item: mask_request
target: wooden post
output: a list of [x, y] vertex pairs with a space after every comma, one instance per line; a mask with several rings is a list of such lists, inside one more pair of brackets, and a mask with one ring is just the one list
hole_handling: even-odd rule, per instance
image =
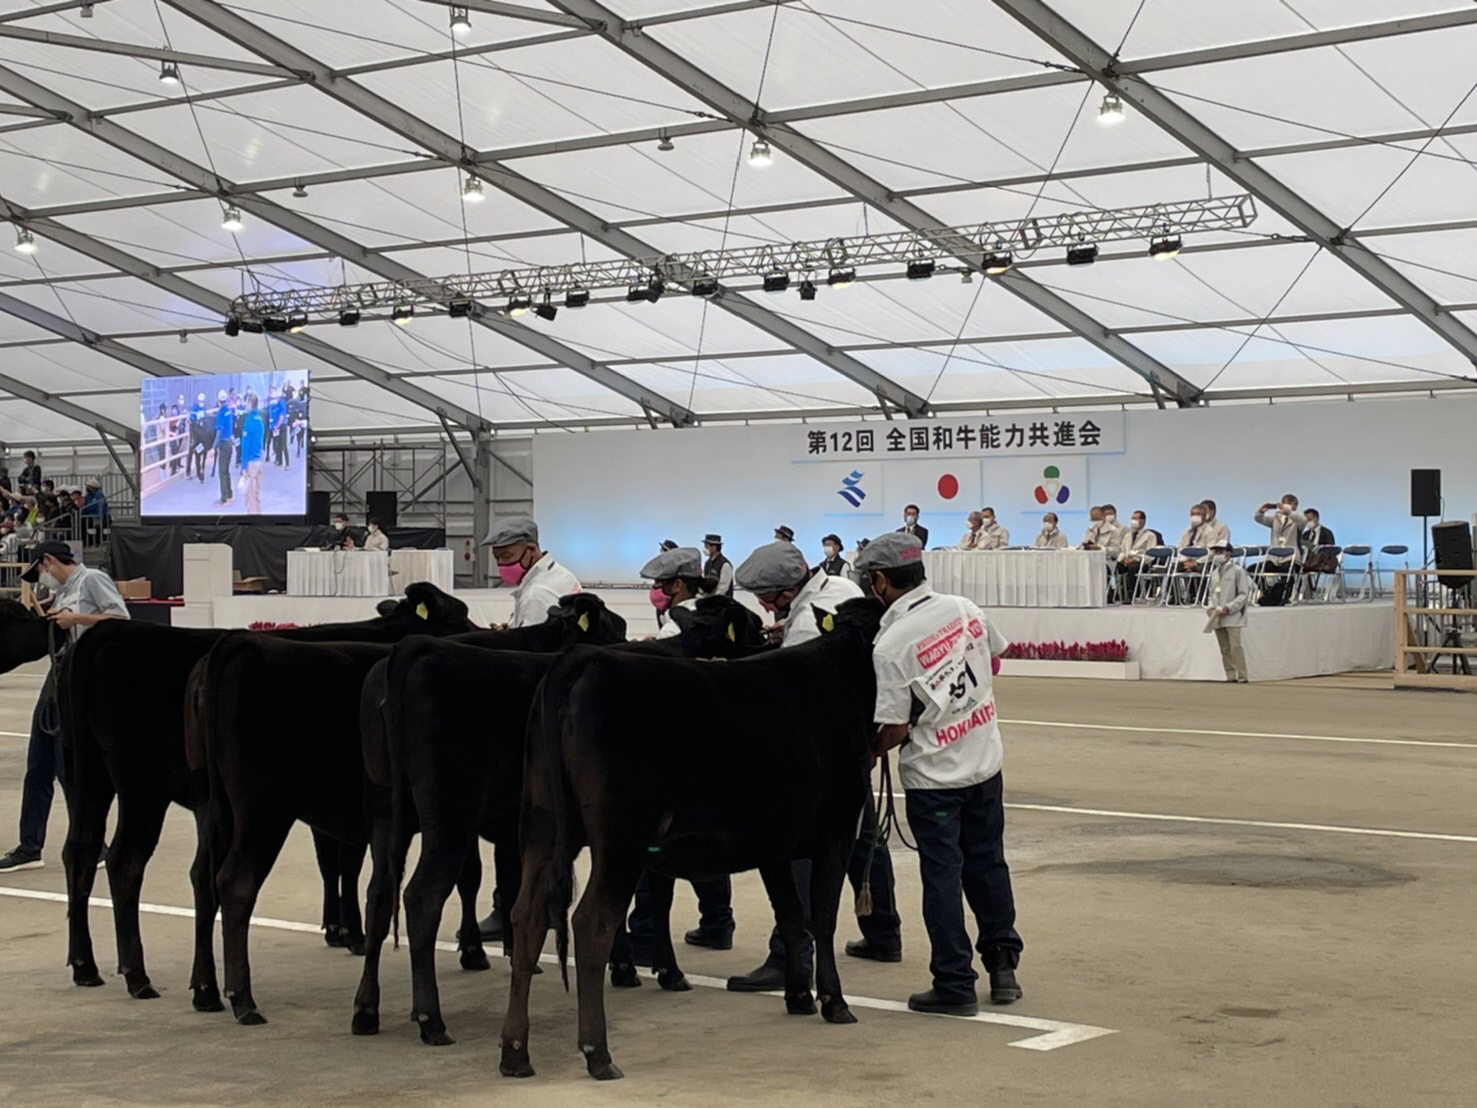
[[1409, 630], [1406, 621], [1406, 589], [1405, 570], [1396, 570], [1394, 574], [1394, 606], [1395, 670], [1397, 677], [1405, 674], [1407, 659], [1405, 648], [1408, 643]]

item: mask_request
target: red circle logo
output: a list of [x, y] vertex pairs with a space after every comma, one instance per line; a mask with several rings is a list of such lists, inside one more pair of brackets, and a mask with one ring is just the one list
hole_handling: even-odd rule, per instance
[[953, 474], [945, 474], [938, 479], [937, 487], [939, 496], [943, 499], [950, 500], [956, 497], [959, 491], [959, 481]]

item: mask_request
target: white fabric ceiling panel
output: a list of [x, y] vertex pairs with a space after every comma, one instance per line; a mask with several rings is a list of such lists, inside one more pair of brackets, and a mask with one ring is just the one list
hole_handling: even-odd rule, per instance
[[805, 356], [791, 355], [701, 362], [694, 373], [693, 366], [647, 365], [623, 367], [622, 371], [643, 384], [690, 406], [700, 414], [746, 411], [777, 411], [846, 405], [875, 406], [875, 398], [864, 389]]
[[83, 439], [96, 440], [96, 430], [45, 407], [8, 396], [0, 396], [0, 438], [14, 451], [33, 445], [45, 446], [49, 441]]
[[855, 200], [844, 203], [786, 211], [767, 212], [760, 215], [655, 224], [632, 228], [632, 232], [658, 249], [668, 253], [781, 245], [795, 241], [820, 241], [838, 237], [846, 238], [864, 234], [885, 234], [903, 231], [903, 226], [876, 212], [863, 213], [863, 205]]
[[1477, 303], [1477, 271], [1472, 268], [1472, 259], [1477, 253], [1477, 227], [1420, 234], [1384, 236], [1368, 236], [1361, 240], [1368, 249], [1377, 252], [1440, 303]]
[[123, 388], [135, 387], [144, 374], [132, 366], [74, 343], [66, 343], [27, 348], [13, 348], [5, 350], [0, 371], [49, 394], [65, 396], [76, 390]]
[[6, 287], [11, 281], [33, 281], [78, 275], [111, 272], [108, 268], [96, 261], [46, 238], [44, 231], [36, 229], [35, 233], [38, 249], [34, 255], [26, 256], [12, 251], [7, 243], [0, 243], [0, 288]]
[[1126, 393], [1149, 394], [1145, 380], [1112, 360], [1085, 341], [1074, 337], [1016, 342], [980, 343], [961, 347], [952, 354], [946, 349], [873, 351], [859, 352], [857, 356], [890, 378], [937, 403], [980, 401], [1027, 400], [1046, 397], [1118, 395]]
[[37, 341], [48, 342], [56, 338], [52, 332], [29, 323], [13, 315], [0, 311], [0, 343]]
[[188, 327], [217, 322], [219, 317], [194, 304], [175, 297], [139, 280], [129, 277], [69, 284], [35, 285], [10, 288], [9, 294], [63, 318], [70, 317], [83, 327], [105, 334], [116, 332]]
[[763, 106], [773, 110], [1039, 71], [1031, 62], [1000, 55], [1051, 56], [1036, 38], [991, 5], [972, 0], [914, 0], [903, 13], [892, 0], [825, 0], [817, 3], [747, 11], [651, 28], [649, 33], [741, 95], [754, 100], [763, 74]]
[[581, 310], [562, 309], [551, 324], [525, 315], [529, 327], [545, 333], [598, 359], [657, 358], [689, 354], [772, 349], [779, 345], [775, 339], [726, 311], [674, 288], [658, 304], [619, 302], [593, 305]]
[[575, 232], [502, 238], [484, 243], [473, 242], [470, 246], [442, 246], [390, 252], [389, 257], [429, 275], [449, 276], [468, 273], [468, 254], [472, 273], [486, 273], [539, 265], [559, 265], [573, 262], [619, 260], [625, 256], [587, 238], [582, 242]]
[[514, 422], [579, 421], [629, 417], [642, 414], [639, 405], [607, 391], [570, 370], [549, 369], [499, 375], [491, 373], [443, 378], [416, 378], [417, 385], [489, 420]]
[[311, 421], [314, 427], [321, 430], [336, 429], [350, 429], [435, 424], [435, 416], [431, 412], [367, 382], [357, 381], [333, 381], [319, 384], [315, 379], [311, 385], [312, 398]]
[[1342, 226], [1357, 221], [1357, 228], [1386, 227], [1471, 218], [1473, 211], [1471, 197], [1477, 177], [1473, 164], [1433, 145], [1430, 153], [1415, 158], [1416, 150], [1382, 146], [1370, 146], [1258, 159], [1263, 166]]
[[202, 262], [238, 263], [244, 254], [249, 258], [314, 251], [315, 247], [262, 219], [246, 213], [243, 230], [233, 235], [222, 228], [222, 206], [213, 199], [173, 203], [156, 209], [137, 209], [91, 212], [61, 217], [61, 222], [155, 264], [165, 266]]
[[7, 199], [31, 209], [88, 201], [104, 197], [143, 195], [169, 191], [179, 184], [168, 175], [70, 126], [52, 125], [5, 133], [0, 139], [0, 179], [5, 180]]

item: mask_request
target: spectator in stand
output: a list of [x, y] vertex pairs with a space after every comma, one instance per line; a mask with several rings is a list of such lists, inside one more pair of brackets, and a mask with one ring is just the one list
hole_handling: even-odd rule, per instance
[[1089, 525], [1078, 548], [1089, 550], [1098, 548], [1098, 540], [1103, 518], [1103, 512], [1101, 506], [1094, 505], [1089, 508]]
[[981, 510], [983, 520], [977, 543], [976, 550], [1003, 550], [1009, 546], [1009, 534], [1007, 529], [997, 523], [994, 509], [987, 506]]
[[107, 499], [97, 478], [89, 478], [85, 483], [85, 490], [81, 514], [94, 530], [100, 530], [111, 522]]
[[1032, 544], [1034, 549], [1063, 549], [1067, 547], [1067, 540], [1060, 530], [1058, 524], [1058, 516], [1053, 512], [1047, 512], [1043, 518], [1043, 526]]
[[1216, 502], [1208, 498], [1201, 502], [1205, 512], [1205, 527], [1208, 533], [1204, 538], [1208, 544], [1223, 542], [1229, 547], [1231, 543], [1231, 531], [1228, 525], [1218, 519]]
[[828, 576], [843, 577], [847, 575], [848, 564], [842, 553], [842, 544], [839, 536], [830, 533], [822, 539], [824, 557], [820, 564], [821, 571]]
[[967, 530], [962, 536], [958, 545], [960, 550], [974, 550], [980, 548], [981, 530], [983, 526], [983, 514], [978, 511], [971, 511], [967, 517]]
[[24, 464], [18, 479], [19, 489], [22, 493], [29, 492], [35, 493], [40, 488], [42, 481], [42, 472], [37, 460], [36, 452], [27, 449], [23, 454]]
[[1122, 541], [1117, 562], [1117, 572], [1119, 576], [1119, 597], [1125, 603], [1130, 602], [1136, 589], [1137, 577], [1143, 566], [1143, 560], [1148, 550], [1163, 543], [1157, 532], [1147, 527], [1145, 512], [1136, 509], [1132, 514], [1129, 528]]
[[898, 529], [899, 533], [911, 534], [918, 538], [926, 550], [928, 543], [928, 529], [919, 523], [920, 510], [917, 505], [910, 504], [904, 508], [904, 526]]
[[1298, 543], [1303, 555], [1304, 571], [1310, 573], [1323, 573], [1338, 572], [1338, 556], [1319, 548], [1335, 546], [1336, 542], [1334, 534], [1329, 528], [1322, 526], [1320, 513], [1314, 508], [1307, 508], [1303, 514], [1303, 526], [1298, 538]]
[[[1214, 536], [1207, 524], [1208, 519], [1206, 506], [1201, 502], [1190, 507], [1189, 525], [1182, 535], [1178, 544], [1179, 548], [1195, 547], [1208, 549], [1210, 543], [1214, 540]], [[1201, 566], [1203, 559], [1181, 559], [1181, 570], [1191, 571]]]
[[1280, 574], [1289, 572], [1296, 561], [1301, 523], [1301, 519], [1297, 511], [1299, 502], [1295, 494], [1285, 494], [1277, 503], [1264, 503], [1253, 516], [1257, 525], [1269, 528], [1269, 547], [1288, 548], [1294, 551], [1293, 555], [1282, 557], [1267, 557], [1264, 570]]

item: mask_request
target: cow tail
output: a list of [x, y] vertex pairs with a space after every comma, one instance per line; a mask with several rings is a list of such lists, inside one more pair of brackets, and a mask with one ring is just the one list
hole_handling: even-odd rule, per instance
[[554, 930], [556, 951], [564, 988], [568, 991], [569, 912], [575, 895], [573, 835], [568, 823], [572, 817], [573, 799], [569, 794], [563, 754], [563, 714], [555, 707], [552, 712], [548, 694], [552, 672], [539, 686], [533, 723], [530, 749], [542, 752], [548, 767], [555, 830], [550, 868], [548, 909], [550, 926]]
[[385, 675], [386, 699], [380, 706], [387, 750], [391, 795], [391, 838], [389, 854], [389, 882], [392, 888], [392, 925], [393, 949], [398, 950], [401, 912], [401, 892], [408, 847], [402, 848], [405, 837], [408, 782], [405, 776], [405, 762], [403, 750], [405, 695], [390, 697], [390, 690], [398, 688], [403, 691], [405, 682], [404, 670], [396, 668], [397, 654], [403, 659], [406, 652], [392, 651]]

